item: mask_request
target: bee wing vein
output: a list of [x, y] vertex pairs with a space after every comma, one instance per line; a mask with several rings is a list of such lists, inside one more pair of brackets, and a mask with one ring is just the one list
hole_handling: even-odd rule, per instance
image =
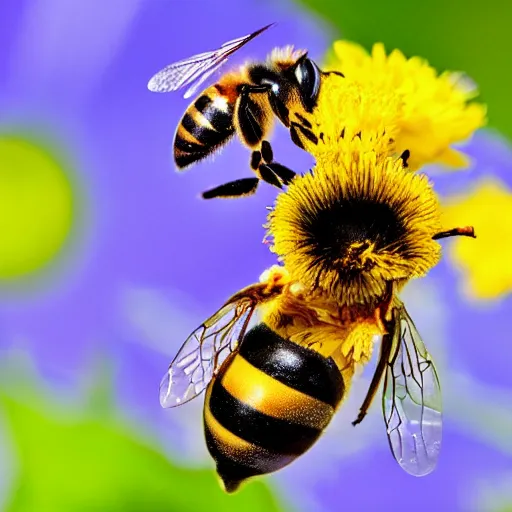
[[243, 298], [236, 302], [227, 304], [195, 330], [190, 335], [182, 346], [169, 368], [161, 383], [160, 390], [160, 400], [162, 407], [175, 407], [191, 400], [203, 392], [217, 370], [224, 361], [236, 348], [244, 335], [256, 304], [250, 298]]
[[168, 92], [175, 91], [192, 83], [197, 80], [184, 94], [184, 98], [189, 98], [205, 80], [227, 61], [228, 57], [270, 26], [269, 25], [250, 34], [224, 43], [216, 50], [200, 53], [190, 57], [171, 64], [162, 69], [153, 76], [148, 83], [148, 89], [153, 92]]
[[442, 436], [442, 418], [441, 391], [435, 367], [412, 320], [403, 306], [395, 310], [393, 347], [386, 370], [383, 398], [383, 410], [389, 443], [395, 459], [405, 471], [416, 476], [422, 476], [429, 473], [435, 468], [439, 454]]

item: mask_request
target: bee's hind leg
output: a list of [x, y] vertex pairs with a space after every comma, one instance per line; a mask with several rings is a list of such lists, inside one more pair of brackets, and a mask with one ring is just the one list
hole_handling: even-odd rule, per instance
[[259, 178], [253, 177], [255, 178], [244, 178], [229, 182], [204, 192], [202, 194], [202, 199], [225, 198], [234, 198], [252, 195], [256, 192], [259, 182]]

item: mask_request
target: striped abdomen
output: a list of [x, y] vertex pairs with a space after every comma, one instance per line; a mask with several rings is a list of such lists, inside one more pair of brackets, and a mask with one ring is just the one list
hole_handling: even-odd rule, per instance
[[247, 332], [238, 352], [225, 362], [218, 375], [211, 381], [206, 394], [204, 412], [205, 433], [207, 446], [217, 465], [217, 471], [229, 493], [235, 491], [243, 480], [252, 476], [274, 472], [289, 464], [313, 445], [330, 421], [344, 393], [343, 379], [333, 360], [325, 358], [316, 352], [284, 339], [262, 323]]
[[226, 143], [234, 133], [233, 120], [233, 105], [226, 97], [221, 95], [215, 85], [205, 90], [201, 96], [188, 108], [179, 125], [175, 136], [174, 147], [175, 164], [180, 168], [184, 168], [204, 158], [213, 152], [220, 146]]

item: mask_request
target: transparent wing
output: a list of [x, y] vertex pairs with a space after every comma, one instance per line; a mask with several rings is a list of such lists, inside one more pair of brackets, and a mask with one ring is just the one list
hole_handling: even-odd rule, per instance
[[186, 98], [190, 97], [199, 86], [202, 83], [221, 66], [225, 63], [229, 56], [272, 25], [270, 24], [246, 36], [229, 41], [223, 44], [219, 49], [195, 55], [191, 57], [171, 64], [166, 67], [154, 75], [148, 83], [148, 89], [153, 92], [168, 92], [175, 91], [188, 85], [197, 80], [199, 81], [190, 87], [186, 92], [184, 96]]
[[212, 378], [215, 372], [229, 355], [235, 350], [238, 343], [243, 337], [255, 308], [256, 302], [250, 297], [242, 297], [241, 299], [227, 304], [195, 330], [187, 339], [171, 364], [160, 385], [160, 402], [162, 407], [166, 408], [178, 406], [191, 400], [201, 393], [206, 387]]
[[203, 74], [203, 81], [215, 71], [219, 66], [219, 60], [218, 51], [213, 52], [209, 52], [194, 56], [188, 59], [171, 64], [166, 67], [154, 75], [148, 83], [148, 89], [153, 92], [169, 92], [177, 90], [191, 83]]
[[428, 474], [436, 467], [442, 439], [442, 406], [440, 385], [434, 364], [412, 320], [403, 306], [395, 311], [393, 347], [386, 371], [383, 399], [383, 409], [389, 442], [395, 459], [405, 471], [415, 476], [422, 476]]
[[215, 72], [219, 68], [224, 64], [224, 60], [221, 60], [209, 70], [203, 73], [198, 73], [198, 78], [187, 90], [184, 95], [184, 98], [187, 99], [191, 97], [205, 80]]

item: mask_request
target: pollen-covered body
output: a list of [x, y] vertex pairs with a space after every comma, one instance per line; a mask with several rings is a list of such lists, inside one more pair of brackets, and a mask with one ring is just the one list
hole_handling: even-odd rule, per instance
[[[382, 312], [381, 308], [371, 311], [364, 308], [341, 308], [327, 297], [305, 296], [299, 285], [284, 287], [282, 293], [261, 305], [261, 322], [246, 333], [237, 352], [228, 357], [207, 388], [204, 409], [205, 434], [208, 448], [217, 466], [217, 470], [227, 491], [232, 492], [247, 478], [276, 471], [291, 463], [314, 444], [328, 425], [347, 394], [356, 368], [370, 359], [375, 336], [383, 335], [384, 327], [380, 318]], [[270, 278], [287, 279], [286, 270], [280, 267], [273, 267]]]
[[394, 282], [399, 288], [412, 278], [422, 276], [439, 261], [441, 247], [432, 237], [441, 229], [439, 204], [427, 177], [404, 171], [402, 161], [373, 152], [363, 152], [358, 141], [354, 141], [350, 153], [320, 155], [315, 169], [292, 183], [287, 193], [279, 196], [268, 222], [269, 236], [272, 242], [271, 250], [278, 254], [293, 279], [299, 280], [306, 289], [325, 293], [344, 306], [374, 306], [383, 298], [387, 282]]
[[[276, 298], [261, 306], [262, 321], [282, 337], [295, 343], [312, 349], [325, 357], [333, 357], [339, 368], [345, 371], [369, 360], [372, 354], [373, 338], [384, 333], [382, 316], [389, 304], [384, 301], [376, 306], [363, 304], [348, 306], [338, 299], [317, 289], [308, 291], [298, 282]], [[284, 272], [285, 267], [274, 267], [273, 272]], [[286, 270], [286, 274], [289, 280], [290, 274]]]

